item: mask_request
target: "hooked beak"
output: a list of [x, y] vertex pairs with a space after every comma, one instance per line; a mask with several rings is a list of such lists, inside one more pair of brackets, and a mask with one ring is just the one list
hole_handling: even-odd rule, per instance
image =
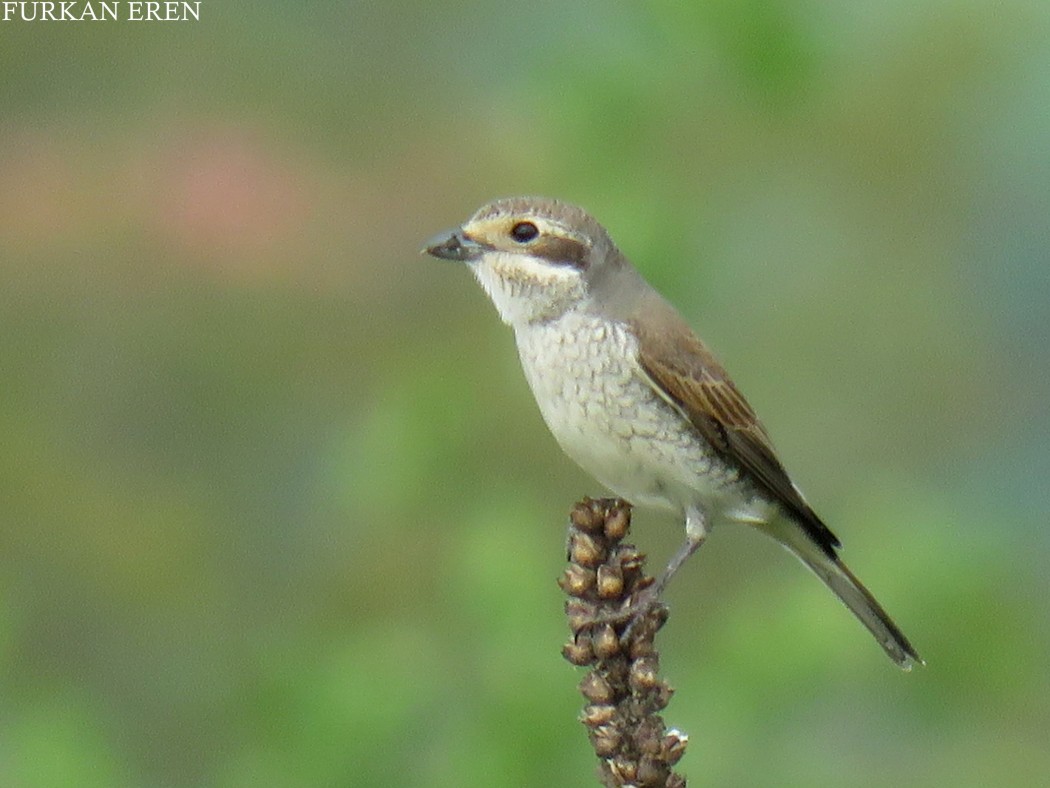
[[421, 252], [441, 259], [464, 262], [476, 260], [484, 253], [485, 247], [481, 244], [467, 237], [461, 228], [456, 228], [439, 234], [428, 240]]

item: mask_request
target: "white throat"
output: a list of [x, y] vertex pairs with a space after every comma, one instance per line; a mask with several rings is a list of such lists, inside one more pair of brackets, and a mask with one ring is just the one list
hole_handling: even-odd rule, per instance
[[555, 317], [572, 308], [587, 297], [581, 274], [574, 268], [554, 266], [524, 254], [512, 254], [500, 252], [490, 252], [469, 265], [476, 278], [495, 306], [503, 322], [513, 326], [518, 326]]

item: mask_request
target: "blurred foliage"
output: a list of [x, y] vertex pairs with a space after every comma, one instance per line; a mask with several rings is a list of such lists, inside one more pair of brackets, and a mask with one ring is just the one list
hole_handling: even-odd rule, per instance
[[[664, 672], [679, 689], [667, 719], [694, 737], [683, 767], [694, 785], [1036, 785], [1050, 775], [1047, 584], [1050, 555], [1050, 222], [1049, 12], [1042, 0], [852, 3], [712, 0], [708, 3], [205, 3], [199, 24], [0, 22], [0, 698], [0, 784], [12, 786], [586, 785], [593, 767], [577, 715], [574, 671], [560, 658], [563, 525], [571, 502], [599, 488], [558, 453], [529, 398], [508, 333], [464, 271], [417, 256], [421, 241], [495, 196], [536, 192], [584, 203], [720, 352], [772, 431], [789, 466], [848, 547], [846, 556], [914, 640], [930, 667], [900, 676], [830, 596], [775, 546], [746, 530], [719, 532], [672, 586]], [[659, 561], [680, 539], [679, 524], [640, 512], [634, 535]]]

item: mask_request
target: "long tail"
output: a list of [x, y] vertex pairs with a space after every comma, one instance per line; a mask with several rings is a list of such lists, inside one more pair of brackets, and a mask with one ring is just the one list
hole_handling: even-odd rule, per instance
[[839, 558], [830, 555], [812, 541], [795, 522], [782, 518], [775, 526], [765, 525], [771, 534], [795, 555], [829, 587], [871, 633], [894, 662], [902, 669], [908, 671], [916, 664], [926, 665], [908, 640], [873, 596], [860, 581]]

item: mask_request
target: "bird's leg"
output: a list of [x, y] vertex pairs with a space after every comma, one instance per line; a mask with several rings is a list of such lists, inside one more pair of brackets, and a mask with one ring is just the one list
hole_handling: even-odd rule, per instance
[[624, 637], [629, 639], [632, 628], [642, 620], [658, 601], [673, 576], [691, 555], [696, 552], [706, 539], [708, 532], [708, 528], [705, 516], [699, 508], [691, 507], [686, 512], [686, 541], [672, 557], [664, 571], [654, 583], [636, 594], [634, 598], [628, 606], [609, 618], [602, 618], [593, 623], [609, 623], [630, 622], [624, 632]]
[[625, 612], [632, 618], [645, 614], [650, 607], [656, 603], [674, 575], [690, 556], [697, 551], [706, 539], [708, 532], [707, 521], [701, 509], [691, 506], [686, 512], [686, 540], [669, 561], [667, 566], [655, 583], [642, 591]]
[[673, 576], [691, 555], [703, 544], [708, 534], [708, 527], [703, 512], [694, 506], [686, 510], [686, 541], [672, 557], [664, 571], [655, 583], [640, 596], [649, 598], [645, 606], [651, 605], [661, 595]]

